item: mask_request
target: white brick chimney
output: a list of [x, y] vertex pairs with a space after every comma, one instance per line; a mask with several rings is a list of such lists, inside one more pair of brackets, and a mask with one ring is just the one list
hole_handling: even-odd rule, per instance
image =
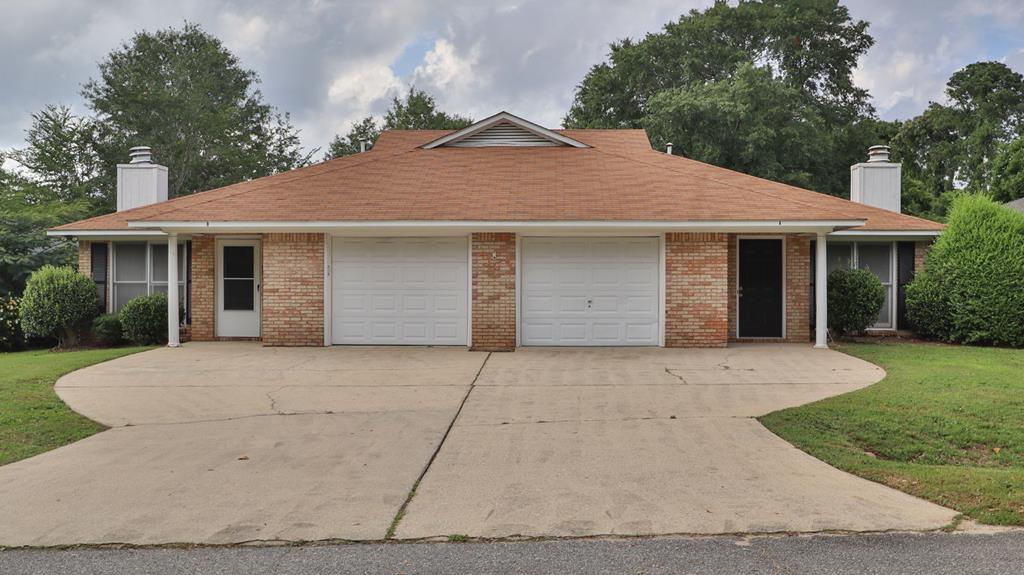
[[168, 168], [161, 165], [153, 164], [151, 156], [151, 150], [147, 145], [130, 148], [131, 161], [127, 164], [117, 164], [117, 212], [165, 201], [168, 199]]
[[889, 162], [889, 146], [877, 145], [869, 148], [868, 161], [851, 166], [851, 190], [850, 197], [852, 201], [881, 208], [899, 213], [901, 209], [901, 164]]

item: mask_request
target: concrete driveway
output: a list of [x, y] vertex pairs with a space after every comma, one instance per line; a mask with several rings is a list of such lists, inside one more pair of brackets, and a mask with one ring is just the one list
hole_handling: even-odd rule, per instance
[[377, 540], [385, 538], [408, 500], [394, 537], [419, 538], [457, 534], [482, 537], [850, 530], [935, 529], [951, 522], [954, 512], [836, 470], [798, 451], [763, 428], [752, 417], [867, 386], [885, 375], [879, 368], [842, 354], [798, 345], [751, 345], [719, 350], [618, 349], [524, 349], [512, 354], [473, 353], [453, 348], [377, 348], [281, 349], [246, 343], [194, 343], [177, 350], [159, 349], [87, 368], [60, 379], [56, 391], [74, 409], [113, 428], [67, 447], [0, 468], [0, 545], [223, 543], [281, 540]]

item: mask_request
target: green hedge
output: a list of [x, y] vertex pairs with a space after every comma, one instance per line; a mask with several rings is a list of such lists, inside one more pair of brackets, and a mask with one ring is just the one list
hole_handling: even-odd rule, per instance
[[32, 273], [27, 281], [19, 312], [21, 327], [26, 335], [42, 337], [56, 335], [61, 347], [78, 345], [79, 330], [98, 314], [99, 300], [96, 286], [90, 278], [68, 267], [57, 267], [46, 265]]
[[6, 297], [0, 297], [0, 351], [10, 351], [20, 349], [24, 346], [25, 342], [24, 335], [21, 330], [19, 314], [19, 302], [18, 298], [11, 296]]
[[931, 248], [924, 267], [907, 287], [907, 311], [909, 320], [920, 335], [957, 343], [988, 344], [1018, 347], [1024, 347], [1024, 214], [1012, 211], [983, 196], [964, 194], [953, 201], [947, 222], [947, 228]]
[[105, 314], [97, 317], [93, 321], [91, 333], [93, 341], [98, 344], [103, 346], [112, 347], [124, 344], [125, 340], [123, 336], [122, 328], [119, 315], [115, 314]]
[[[134, 343], [141, 345], [147, 345], [167, 343], [167, 308], [168, 302], [166, 294], [160, 293], [133, 298], [122, 307], [119, 314], [123, 337]], [[179, 305], [179, 317], [184, 317], [184, 310]]]
[[848, 334], [862, 331], [874, 324], [885, 301], [886, 290], [877, 277], [869, 271], [858, 269], [837, 269], [830, 273], [827, 280], [828, 312], [827, 316], [829, 329], [835, 334]]

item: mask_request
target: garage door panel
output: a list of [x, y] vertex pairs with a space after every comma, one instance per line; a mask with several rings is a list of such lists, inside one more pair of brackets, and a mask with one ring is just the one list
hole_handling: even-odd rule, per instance
[[659, 338], [659, 262], [657, 238], [524, 238], [522, 242], [522, 344], [527, 345], [657, 345]]
[[656, 296], [633, 296], [626, 298], [626, 311], [632, 313], [646, 313], [652, 316], [657, 313], [658, 303]]
[[424, 345], [463, 345], [467, 344], [468, 292], [468, 246], [466, 237], [449, 238], [334, 238], [332, 245], [333, 342], [337, 344]]
[[588, 329], [587, 322], [582, 322], [562, 321], [556, 327], [558, 338], [558, 344], [562, 345], [569, 344], [583, 344], [587, 342]]
[[646, 342], [658, 337], [658, 323], [653, 321], [646, 323], [630, 323], [625, 325], [625, 336], [627, 341], [640, 342]]

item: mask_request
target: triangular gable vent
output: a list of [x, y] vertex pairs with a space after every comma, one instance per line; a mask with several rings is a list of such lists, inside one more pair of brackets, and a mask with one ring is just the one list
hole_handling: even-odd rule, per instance
[[546, 139], [533, 132], [526, 130], [509, 122], [502, 122], [457, 141], [449, 143], [448, 146], [459, 147], [533, 146], [564, 146], [565, 144]]
[[563, 146], [583, 148], [588, 146], [580, 142], [517, 117], [506, 112], [502, 112], [422, 146], [427, 149], [443, 146], [454, 147], [533, 147], [537, 146], [548, 147]]

